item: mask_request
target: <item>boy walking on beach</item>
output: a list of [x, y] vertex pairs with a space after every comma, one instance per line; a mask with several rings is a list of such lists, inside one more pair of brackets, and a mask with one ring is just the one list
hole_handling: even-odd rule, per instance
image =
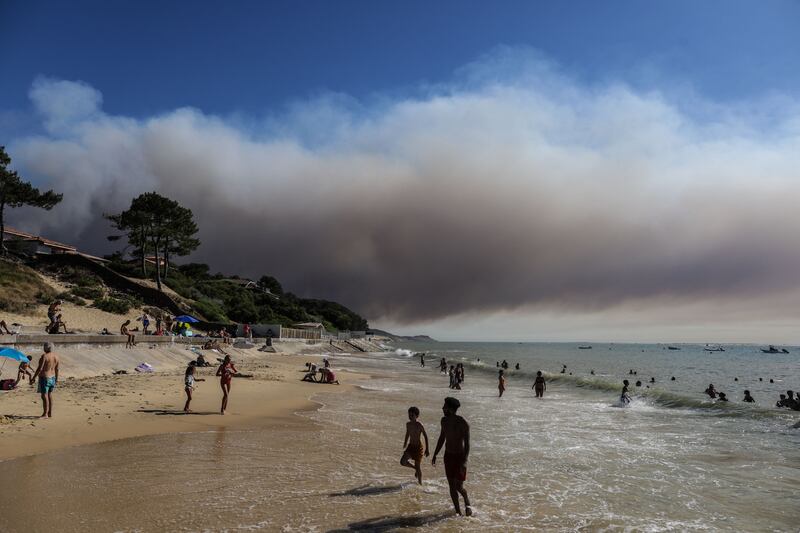
[[[411, 406], [408, 410], [408, 415], [409, 421], [406, 425], [406, 433], [404, 439], [404, 452], [400, 462], [401, 465], [407, 467], [415, 469], [415, 476], [420, 484], [422, 484], [421, 464], [423, 455], [423, 450], [420, 437], [423, 436], [425, 440], [424, 455], [429, 457], [429, 448], [428, 437], [423, 425], [418, 420], [420, 413], [419, 408]], [[410, 459], [414, 459], [414, 465], [410, 465]]]
[[450, 494], [457, 514], [461, 516], [459, 493], [464, 499], [466, 516], [472, 516], [472, 511], [468, 496], [462, 484], [466, 479], [468, 458], [470, 450], [470, 433], [469, 423], [456, 413], [461, 404], [456, 398], [448, 397], [444, 401], [443, 410], [444, 416], [441, 420], [441, 432], [432, 459], [432, 464], [436, 465], [436, 457], [444, 444], [445, 448], [444, 461], [445, 472], [450, 490]]
[[43, 412], [40, 418], [52, 418], [52, 392], [55, 388], [59, 372], [59, 358], [56, 354], [52, 352], [54, 345], [50, 342], [46, 342], [43, 347], [43, 354], [39, 360], [38, 366], [32, 378], [35, 381], [38, 377], [38, 391], [41, 396], [43, 407]]

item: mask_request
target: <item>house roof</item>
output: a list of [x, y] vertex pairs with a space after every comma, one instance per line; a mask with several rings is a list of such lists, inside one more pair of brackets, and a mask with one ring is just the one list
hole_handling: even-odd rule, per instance
[[37, 242], [45, 246], [62, 250], [76, 252], [77, 248], [73, 246], [62, 243], [39, 236], [17, 230], [6, 226], [4, 232], [7, 236], [15, 237], [20, 240], [26, 241]]

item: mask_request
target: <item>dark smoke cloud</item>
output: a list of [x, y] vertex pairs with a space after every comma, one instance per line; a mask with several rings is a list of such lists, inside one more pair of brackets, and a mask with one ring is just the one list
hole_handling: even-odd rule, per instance
[[338, 96], [305, 102], [257, 127], [188, 108], [144, 119], [110, 116], [101, 111], [102, 95], [84, 83], [39, 79], [30, 94], [48, 132], [44, 137], [17, 139], [10, 146], [16, 164], [30, 176], [66, 194], [64, 203], [51, 213], [23, 212], [14, 222], [96, 251], [106, 249], [107, 226], [97, 214], [123, 209], [135, 194], [154, 189], [192, 208], [198, 217], [203, 245], [193, 258], [222, 271], [252, 276], [272, 273], [296, 294], [340, 300], [372, 319], [383, 318], [398, 323], [433, 320], [463, 313], [488, 313], [518, 308], [599, 310], [639, 302], [660, 303], [762, 298], [800, 289], [798, 231], [800, 227], [800, 113], [794, 101], [782, 101], [782, 117], [764, 130], [764, 115], [747, 114], [755, 105], [727, 106], [694, 100], [694, 114], [683, 111], [681, 100], [619, 84], [583, 87], [536, 59], [522, 59], [510, 76], [507, 62], [488, 58], [464, 70], [456, 81], [414, 97], [359, 105]]

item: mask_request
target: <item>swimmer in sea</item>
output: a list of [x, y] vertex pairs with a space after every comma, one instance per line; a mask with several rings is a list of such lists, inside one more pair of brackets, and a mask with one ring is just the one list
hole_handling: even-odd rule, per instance
[[562, 367], [561, 374], [565, 374], [566, 373], [567, 365], [563, 364]]
[[[421, 436], [425, 439], [424, 454], [425, 457], [429, 456], [429, 446], [428, 437], [423, 425], [418, 420], [420, 413], [419, 408], [411, 406], [408, 410], [408, 415], [409, 421], [406, 425], [406, 432], [403, 445], [404, 451], [400, 461], [400, 465], [415, 469], [415, 476], [419, 484], [422, 484], [421, 464], [423, 455], [423, 450], [421, 440]], [[411, 458], [414, 462], [414, 465], [410, 464]]]
[[776, 407], [783, 408], [783, 407], [787, 407], [786, 402], [786, 398], [785, 394], [779, 394], [779, 399], [776, 403]]
[[742, 401], [744, 402], [751, 403], [755, 403], [755, 400], [753, 399], [749, 390], [745, 390], [744, 393], [744, 397]]
[[651, 377], [650, 382], [652, 384], [656, 383], [655, 382], [655, 378], [653, 377]]
[[620, 397], [620, 402], [624, 405], [628, 405], [631, 401], [631, 399], [628, 390], [629, 382], [626, 378], [623, 382], [623, 388]]
[[546, 389], [546, 383], [541, 371], [537, 371], [537, 375], [534, 382], [532, 387], [535, 391], [536, 397], [539, 398], [543, 398], [543, 394]]
[[723, 392], [719, 392], [718, 395], [718, 401], [728, 402], [729, 401], [727, 398], [725, 393]]
[[506, 380], [505, 380], [503, 371], [502, 368], [499, 372], [498, 377], [498, 381], [499, 397], [502, 397], [506, 387], [505, 386]]
[[468, 458], [470, 450], [470, 428], [465, 419], [455, 413], [461, 405], [457, 399], [449, 397], [444, 400], [443, 412], [444, 416], [441, 420], [441, 432], [432, 459], [432, 465], [436, 465], [436, 457], [444, 444], [445, 449], [444, 460], [445, 472], [456, 514], [461, 515], [459, 493], [464, 499], [466, 516], [472, 516], [472, 511], [467, 492], [462, 485], [466, 479]]
[[717, 397], [717, 392], [715, 389], [713, 384], [709, 384], [708, 388], [703, 392], [709, 396], [709, 397], [713, 399]]
[[642, 382], [639, 380], [637, 380], [636, 385], [635, 383], [636, 387], [640, 387], [642, 386]]

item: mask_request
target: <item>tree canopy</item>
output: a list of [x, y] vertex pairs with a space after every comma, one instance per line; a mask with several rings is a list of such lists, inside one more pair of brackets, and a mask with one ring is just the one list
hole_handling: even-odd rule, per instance
[[7, 153], [4, 146], [0, 146], [0, 249], [4, 255], [6, 251], [4, 243], [5, 229], [5, 208], [17, 208], [25, 205], [50, 210], [62, 200], [63, 195], [50, 190], [42, 192], [30, 183], [23, 180], [17, 172], [9, 169], [11, 158]]
[[[129, 208], [121, 213], [105, 215], [115, 229], [123, 233], [130, 245], [134, 247], [133, 254], [139, 257], [143, 276], [147, 276], [147, 256], [152, 253], [154, 258], [157, 287], [162, 291], [161, 280], [169, 274], [170, 256], [185, 256], [199, 247], [200, 242], [195, 236], [198, 230], [191, 210], [182, 206], [178, 202], [165, 197], [155, 192], [147, 192], [133, 199]], [[109, 240], [119, 240], [123, 235], [111, 235]]]

